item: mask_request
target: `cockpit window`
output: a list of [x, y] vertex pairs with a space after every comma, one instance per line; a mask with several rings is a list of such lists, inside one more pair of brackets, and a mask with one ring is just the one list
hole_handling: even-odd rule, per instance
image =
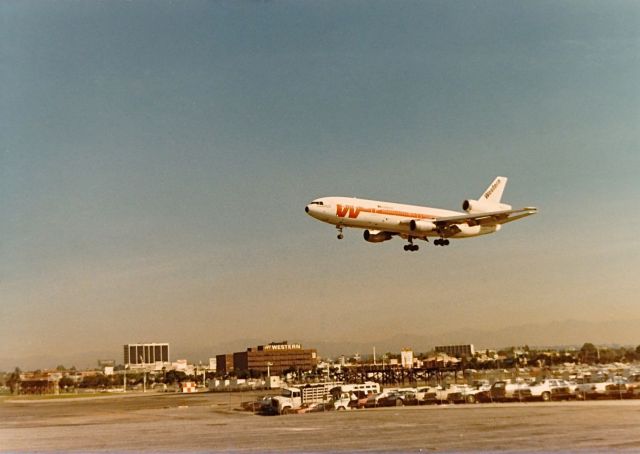
[[322, 201], [314, 201], [309, 204], [313, 204], [317, 205], [322, 206], [324, 205]]

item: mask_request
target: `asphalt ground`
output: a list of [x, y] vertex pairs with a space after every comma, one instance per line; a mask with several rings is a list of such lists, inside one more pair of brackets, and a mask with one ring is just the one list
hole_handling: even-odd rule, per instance
[[67, 451], [90, 452], [157, 451], [172, 452], [214, 451], [235, 452], [390, 452], [458, 452], [462, 451], [507, 452], [604, 452], [619, 451], [640, 452], [640, 400], [456, 405], [384, 408], [281, 416], [261, 416], [238, 410], [242, 402], [252, 401], [255, 395], [244, 393], [203, 393], [194, 395], [168, 394], [127, 395], [98, 398], [17, 401], [9, 399], [0, 400], [0, 451], [56, 452]]

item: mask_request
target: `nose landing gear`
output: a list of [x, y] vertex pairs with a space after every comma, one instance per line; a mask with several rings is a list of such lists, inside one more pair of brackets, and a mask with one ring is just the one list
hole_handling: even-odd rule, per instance
[[336, 226], [336, 230], [337, 229], [339, 233], [338, 232], [337, 239], [339, 239], [340, 240], [344, 238], [343, 231], [343, 227], [341, 226]]

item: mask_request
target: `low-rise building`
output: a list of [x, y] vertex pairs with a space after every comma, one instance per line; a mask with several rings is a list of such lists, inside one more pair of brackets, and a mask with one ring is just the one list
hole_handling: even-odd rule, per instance
[[457, 345], [450, 345], [436, 346], [434, 350], [438, 353], [444, 353], [450, 356], [458, 358], [471, 358], [475, 355], [474, 344], [459, 344]]
[[285, 370], [293, 370], [308, 371], [313, 369], [317, 366], [318, 360], [316, 349], [305, 349], [299, 344], [290, 344], [286, 341], [282, 342], [276, 342], [255, 347], [249, 347], [246, 351], [223, 355], [218, 355], [216, 363], [217, 371], [221, 373], [228, 373], [232, 370], [237, 371], [253, 371], [267, 375], [282, 375]]

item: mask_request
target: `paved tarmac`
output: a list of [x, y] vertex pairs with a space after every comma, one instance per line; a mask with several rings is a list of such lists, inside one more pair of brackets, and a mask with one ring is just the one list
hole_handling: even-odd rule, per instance
[[285, 451], [292, 452], [426, 452], [469, 451], [532, 452], [621, 451], [640, 452], [640, 401], [611, 401], [454, 405], [386, 408], [267, 417], [237, 410], [242, 402], [252, 399], [249, 394], [203, 393], [193, 395], [159, 394], [114, 396], [102, 399], [57, 400], [19, 402], [8, 400], [0, 401], [0, 450], [4, 452], [80, 451], [85, 452], [161, 451], [180, 452], [206, 451], [245, 452]]

